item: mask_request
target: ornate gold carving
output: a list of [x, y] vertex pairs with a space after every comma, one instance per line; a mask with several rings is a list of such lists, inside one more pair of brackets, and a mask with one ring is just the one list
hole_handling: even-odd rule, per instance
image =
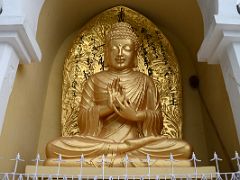
[[132, 26], [140, 41], [140, 47], [138, 55], [138, 70], [152, 77], [161, 95], [162, 113], [164, 120], [164, 127], [161, 133], [162, 135], [173, 138], [182, 138], [182, 121], [183, 117], [182, 106], [182, 96], [181, 77], [177, 59], [169, 42], [160, 30], [150, 21], [145, 17], [138, 13], [128, 8], [122, 6], [118, 6], [105, 11], [93, 19], [81, 29], [77, 36], [65, 62], [63, 75], [64, 77], [62, 99], [62, 136], [65, 137], [77, 135], [79, 134], [79, 130], [77, 120], [79, 109], [79, 104], [81, 100], [81, 94], [84, 82], [91, 75], [97, 72], [104, 70], [104, 50], [105, 35], [108, 31], [113, 23], [124, 20]]

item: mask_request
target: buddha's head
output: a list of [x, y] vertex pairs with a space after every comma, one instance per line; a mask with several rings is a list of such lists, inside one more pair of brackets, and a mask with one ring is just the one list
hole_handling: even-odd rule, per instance
[[119, 22], [115, 24], [113, 24], [113, 25], [106, 37], [106, 38], [105, 59], [109, 68], [113, 70], [120, 71], [125, 69], [129, 69], [133, 68], [137, 66], [137, 55], [138, 43], [138, 39], [136, 35], [129, 24], [125, 22]]

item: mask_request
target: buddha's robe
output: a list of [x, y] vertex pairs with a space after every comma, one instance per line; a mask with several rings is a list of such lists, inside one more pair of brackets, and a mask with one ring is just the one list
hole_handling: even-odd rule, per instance
[[[147, 166], [143, 161], [148, 153], [155, 161], [154, 165], [157, 166], [170, 164], [163, 160], [169, 158], [170, 152], [178, 159], [187, 159], [191, 154], [191, 148], [186, 142], [176, 139], [171, 139], [161, 136], [161, 132], [163, 125], [163, 119], [161, 113], [160, 99], [152, 79], [146, 75], [142, 73], [134, 71], [126, 71], [119, 73], [108, 71], [103, 71], [92, 76], [87, 80], [84, 86], [81, 99], [79, 116], [78, 120], [80, 135], [72, 137], [61, 137], [47, 144], [47, 165], [53, 165], [57, 163], [54, 161], [60, 153], [66, 161], [64, 165], [77, 165], [76, 161], [83, 154], [89, 166], [98, 166], [103, 153], [110, 162], [109, 166], [124, 166], [122, 159], [127, 154], [129, 158], [133, 160], [131, 163], [132, 166]], [[99, 106], [107, 106], [109, 97], [107, 87], [116, 78], [120, 78], [120, 84], [123, 88], [127, 98], [129, 99], [136, 111], [146, 111], [146, 118], [142, 121], [136, 122], [120, 116], [114, 112], [104, 117], [100, 117]]]

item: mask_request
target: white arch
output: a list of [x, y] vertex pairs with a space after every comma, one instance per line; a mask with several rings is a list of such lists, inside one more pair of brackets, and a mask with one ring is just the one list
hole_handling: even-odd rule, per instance
[[24, 5], [23, 7], [22, 5], [22, 9], [24, 13], [25, 12], [26, 21], [30, 24], [29, 25], [34, 33], [36, 35], [38, 23], [38, 21], [42, 7], [45, 1], [46, 0], [22, 0]]
[[197, 0], [201, 11], [204, 23], [204, 28], [205, 36], [208, 31], [210, 27], [213, 20], [214, 15], [217, 14], [218, 14], [218, 0]]

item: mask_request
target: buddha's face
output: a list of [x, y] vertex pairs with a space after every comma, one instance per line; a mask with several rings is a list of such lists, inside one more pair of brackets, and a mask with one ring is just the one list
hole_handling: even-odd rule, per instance
[[113, 39], [108, 45], [107, 51], [109, 60], [108, 58], [109, 67], [110, 69], [119, 71], [130, 68], [134, 67], [134, 60], [136, 56], [135, 46], [133, 41], [130, 39]]

